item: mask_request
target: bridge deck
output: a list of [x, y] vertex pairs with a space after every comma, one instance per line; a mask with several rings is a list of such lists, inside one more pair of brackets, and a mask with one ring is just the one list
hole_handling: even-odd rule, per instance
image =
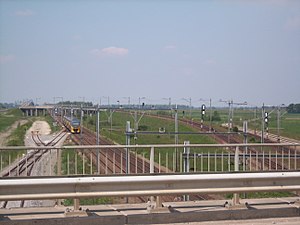
[[[176, 202], [164, 203], [164, 208], [150, 212], [146, 210], [147, 204], [132, 204], [110, 205], [86, 206], [82, 207], [84, 211], [78, 212], [70, 212], [66, 213], [68, 207], [36, 208], [24, 208], [0, 209], [0, 223], [9, 225], [12, 224], [38, 224], [70, 224], [74, 225], [91, 224], [158, 224], [166, 224], [208, 221], [221, 221], [225, 220], [224, 225], [231, 220], [243, 220], [238, 224], [246, 224], [253, 220], [265, 218], [270, 218], [278, 224], [290, 224], [286, 221], [291, 221], [291, 224], [295, 224], [300, 223], [300, 197], [291, 197], [289, 198], [284, 198], [252, 199], [242, 200], [242, 205], [236, 208], [224, 207], [225, 200], [211, 201], [185, 202]], [[244, 205], [247, 201], [248, 205]]]

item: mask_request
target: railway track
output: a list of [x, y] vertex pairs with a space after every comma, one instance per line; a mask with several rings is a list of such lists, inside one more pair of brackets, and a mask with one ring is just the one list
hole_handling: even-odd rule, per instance
[[[37, 162], [41, 160], [41, 158], [50, 150], [41, 149], [39, 150], [28, 150], [26, 154], [18, 161], [15, 164], [15, 165], [9, 168], [8, 171], [3, 174], [2, 177], [21, 176], [31, 176], [34, 167]], [[42, 141], [40, 136], [39, 136], [38, 132], [33, 132], [31, 133], [31, 137], [36, 146], [54, 146], [67, 134], [63, 129], [60, 133], [55, 136], [52, 140], [47, 143], [46, 143]], [[6, 208], [8, 203], [7, 200], [6, 202], [2, 202], [2, 204], [1, 208]], [[25, 201], [24, 200], [19, 202], [19, 207], [24, 207], [24, 203]]]
[[[126, 150], [122, 148], [117, 149], [112, 146], [112, 148], [107, 149], [99, 151], [99, 155], [100, 173], [105, 174], [113, 174], [117, 173], [126, 174]], [[130, 166], [129, 166], [131, 174], [138, 173], [143, 173], [146, 171], [150, 172], [150, 163], [143, 158], [129, 151], [130, 162]], [[88, 129], [81, 127], [82, 131], [82, 138], [78, 135], [73, 135], [72, 138], [75, 143], [85, 145], [94, 145], [96, 142], [96, 135]], [[85, 156], [92, 159], [94, 165], [97, 165], [97, 150], [90, 150], [88, 151], [84, 151]], [[115, 145], [104, 138], [100, 138], [101, 145]], [[144, 197], [137, 197], [138, 202], [146, 202], [149, 200]], [[164, 196], [162, 201], [171, 201], [175, 198], [172, 197]], [[154, 172], [159, 172], [158, 166], [155, 166]], [[92, 155], [92, 157], [89, 156]], [[136, 202], [136, 200], [133, 201]]]
[[[125, 149], [117, 149], [113, 148], [99, 151], [99, 172], [102, 174], [126, 173], [126, 153]], [[130, 151], [129, 155], [130, 169], [129, 173], [142, 173], [146, 171], [150, 171], [150, 165], [148, 161], [134, 153]], [[80, 138], [80, 135], [72, 135], [72, 138], [75, 143], [85, 145], [94, 145], [97, 143], [95, 134], [86, 128], [82, 127], [82, 138]], [[244, 138], [234, 134], [233, 133], [228, 140], [228, 136], [224, 134], [215, 129], [211, 129], [213, 130], [212, 135], [218, 143], [227, 143], [230, 139], [230, 143], [242, 143]], [[205, 125], [195, 121], [191, 121], [186, 119], [179, 119], [179, 122], [187, 124], [203, 132], [209, 132], [209, 127]], [[82, 151], [88, 159], [89, 157], [93, 164], [97, 166], [97, 150]], [[268, 167], [271, 162], [271, 168], [281, 169], [281, 166], [271, 160], [267, 159], [266, 158], [263, 162], [260, 158], [258, 161], [260, 165], [263, 163]], [[175, 119], [170, 116], [166, 116], [146, 115], [149, 116], [158, 118], [162, 119], [173, 120]], [[100, 143], [103, 145], [115, 145], [106, 139], [100, 138]], [[169, 170], [166, 168], [159, 168], [156, 164], [155, 169], [155, 173], [160, 172], [166, 172]], [[202, 199], [213, 199], [209, 196], [194, 196], [191, 198]], [[250, 149], [248, 151], [254, 155], [258, 152], [254, 149]], [[229, 149], [230, 151], [234, 151], [236, 149]], [[169, 199], [165, 201], [171, 201]]]
[[[219, 143], [243, 143], [243, 137], [240, 137], [237, 132], [237, 134], [231, 134], [227, 135], [223, 134], [216, 129], [213, 128], [212, 137]], [[289, 169], [288, 166], [282, 164], [282, 162], [271, 160], [270, 159], [270, 158], [263, 159], [265, 160], [259, 159], [258, 161], [259, 165], [258, 168], [261, 169], [265, 167], [274, 170], [285, 170]], [[190, 125], [191, 126], [201, 131], [205, 132], [209, 132], [209, 127], [196, 121], [192, 121], [187, 119], [179, 119], [179, 122]], [[287, 147], [280, 147], [281, 153], [288, 154], [293, 154], [298, 150], [294, 149], [291, 149]], [[264, 138], [264, 142], [267, 143], [278, 143], [271, 140], [271, 138], [277, 135], [268, 134], [270, 138]], [[169, 116], [147, 115], [149, 116], [164, 119], [173, 120], [175, 119]], [[248, 137], [260, 138], [259, 133], [260, 135], [259, 131], [257, 134], [252, 133], [248, 133]], [[248, 151], [255, 156], [258, 152], [259, 151], [253, 148], [248, 148]], [[274, 147], [272, 151], [278, 151], [278, 148]], [[230, 149], [232, 152], [236, 150], [234, 149]], [[281, 140], [286, 140], [283, 138], [281, 138]], [[255, 164], [257, 162], [250, 162]], [[290, 139], [286, 139], [289, 140], [290, 142]], [[256, 165], [253, 166], [256, 167]]]

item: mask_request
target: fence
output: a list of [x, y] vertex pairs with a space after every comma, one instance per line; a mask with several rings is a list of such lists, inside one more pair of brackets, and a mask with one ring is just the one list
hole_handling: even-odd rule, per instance
[[300, 162], [299, 143], [289, 144], [199, 144], [186, 144], [179, 145], [117, 145], [83, 146], [65, 146], [60, 148], [52, 147], [16, 147], [0, 147], [0, 162], [1, 176], [21, 176], [32, 175], [36, 176], [57, 175], [74, 175], [81, 174], [92, 175], [96, 174], [151, 173], [198, 172], [263, 171], [278, 171], [299, 170], [300, 166]]

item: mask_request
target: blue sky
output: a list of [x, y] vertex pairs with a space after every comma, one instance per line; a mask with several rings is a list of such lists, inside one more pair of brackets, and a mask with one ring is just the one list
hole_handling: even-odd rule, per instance
[[131, 103], [138, 103], [138, 97], [145, 97], [145, 103], [168, 103], [162, 99], [171, 97], [172, 103], [187, 104], [183, 98], [192, 98], [192, 105], [201, 105], [200, 99], [212, 99], [214, 105], [220, 105], [219, 99], [241, 102], [246, 101], [253, 105], [269, 104], [274, 105], [300, 102], [300, 1], [267, 0], [263, 1], [169, 1], [98, 1], [94, 0], [80, 1], [36, 1], [14, 1], [0, 0], [0, 102], [12, 102], [16, 100], [37, 99], [39, 103], [53, 102], [53, 97], [62, 97], [66, 100], [84, 100], [105, 103], [110, 96], [110, 103], [114, 104], [118, 101], [125, 104], [130, 96]]

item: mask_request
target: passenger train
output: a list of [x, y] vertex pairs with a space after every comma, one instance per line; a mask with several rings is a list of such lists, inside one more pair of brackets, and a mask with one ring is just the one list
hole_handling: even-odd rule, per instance
[[74, 118], [66, 117], [66, 115], [63, 119], [63, 122], [64, 124], [67, 128], [72, 134], [77, 134], [81, 132], [81, 129], [80, 122], [77, 118], [73, 117]]

